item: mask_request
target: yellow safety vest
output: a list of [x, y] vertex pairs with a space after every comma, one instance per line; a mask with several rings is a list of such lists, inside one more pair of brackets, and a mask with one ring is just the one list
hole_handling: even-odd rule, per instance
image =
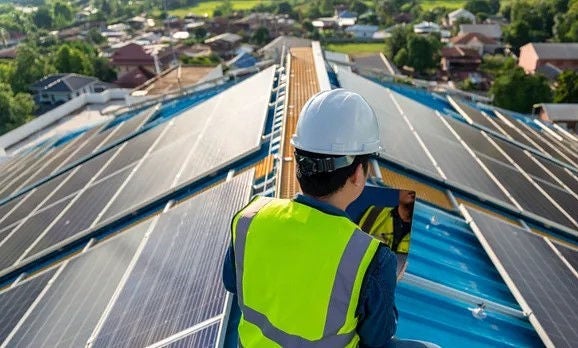
[[356, 330], [358, 320], [356, 312], [362, 282], [366, 271], [379, 245], [379, 241], [362, 232], [357, 225], [345, 217], [330, 215], [303, 204], [288, 200], [258, 197], [234, 217], [232, 227], [237, 280], [237, 295], [242, 314], [239, 326], [239, 338], [241, 347], [357, 347], [359, 340]]
[[[392, 213], [393, 208], [386, 207], [384, 208], [374, 206], [370, 206], [364, 213], [359, 223], [362, 229], [362, 230], [379, 239], [391, 249], [393, 247], [394, 235], [394, 219]], [[394, 252], [403, 253], [409, 253], [410, 235], [406, 234], [401, 240]]]

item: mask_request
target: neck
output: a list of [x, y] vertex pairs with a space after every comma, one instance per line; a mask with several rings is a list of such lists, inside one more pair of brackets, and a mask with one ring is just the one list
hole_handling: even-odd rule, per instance
[[346, 200], [340, 195], [335, 194], [333, 195], [326, 196], [320, 197], [313, 197], [313, 198], [331, 205], [341, 210], [345, 211], [347, 207], [351, 202]]
[[398, 211], [399, 215], [403, 221], [408, 221], [411, 219], [412, 207], [411, 207], [408, 205], [399, 205], [398, 207]]

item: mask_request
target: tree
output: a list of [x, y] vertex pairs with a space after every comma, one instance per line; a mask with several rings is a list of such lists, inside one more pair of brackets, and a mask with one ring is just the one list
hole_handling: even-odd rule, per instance
[[15, 128], [25, 123], [30, 120], [36, 107], [32, 98], [29, 94], [21, 93], [14, 94], [10, 86], [6, 83], [0, 83], [0, 135]]
[[278, 4], [276, 9], [276, 13], [281, 14], [292, 14], [292, 6], [287, 1], [283, 1]]
[[14, 64], [14, 72], [12, 75], [11, 85], [14, 92], [23, 92], [27, 91], [30, 84], [38, 80], [48, 74], [55, 72], [54, 67], [48, 63], [47, 59], [39, 52], [36, 46], [28, 45], [20, 45], [18, 48], [17, 55]]
[[47, 7], [40, 7], [34, 14], [32, 18], [35, 25], [40, 28], [50, 29], [52, 27], [53, 21], [52, 15], [50, 9]]
[[483, 13], [492, 13], [492, 9], [489, 4], [488, 1], [484, 0], [468, 0], [465, 5], [464, 8], [474, 14]]
[[54, 3], [53, 10], [53, 17], [56, 25], [60, 27], [68, 25], [74, 18], [74, 14], [72, 8], [68, 4], [59, 1]]
[[270, 41], [269, 30], [265, 27], [259, 27], [252, 36], [251, 40], [258, 45], [262, 45]]
[[56, 53], [54, 60], [54, 65], [57, 70], [62, 73], [75, 73], [87, 75], [92, 75], [94, 72], [92, 65], [92, 63], [89, 59], [86, 54], [77, 48], [70, 47], [66, 44], [60, 47]]
[[394, 58], [394, 64], [401, 67], [408, 64], [408, 54], [406, 49], [405, 48], [401, 48], [397, 53]]
[[423, 36], [412, 36], [407, 43], [407, 65], [413, 67], [417, 72], [422, 73], [431, 68], [435, 68], [440, 60], [436, 59], [439, 55], [434, 44], [431, 39]]
[[515, 21], [506, 29], [505, 36], [505, 41], [511, 44], [513, 47], [518, 48], [527, 43], [531, 41], [530, 32], [530, 26], [524, 21]]
[[90, 43], [97, 45], [103, 44], [107, 41], [105, 37], [102, 35], [100, 33], [96, 28], [93, 28], [88, 31], [87, 35], [87, 39], [88, 39]]
[[96, 57], [93, 62], [94, 76], [102, 81], [107, 82], [112, 82], [116, 80], [117, 76], [116, 72], [107, 59], [103, 57]]
[[405, 48], [407, 46], [408, 38], [414, 35], [410, 27], [406, 28], [405, 26], [399, 26], [391, 31], [391, 36], [385, 40], [386, 45], [385, 50], [385, 54], [389, 59], [393, 59], [397, 53], [401, 48]]
[[491, 93], [494, 97], [494, 104], [500, 107], [520, 112], [527, 113], [531, 112], [533, 104], [548, 102], [552, 101], [552, 92], [544, 76], [536, 75], [526, 75], [522, 68], [516, 67], [496, 79], [490, 90]]
[[568, 70], [559, 75], [556, 80], [557, 86], [554, 92], [554, 96], [553, 101], [556, 103], [578, 103], [578, 72]]

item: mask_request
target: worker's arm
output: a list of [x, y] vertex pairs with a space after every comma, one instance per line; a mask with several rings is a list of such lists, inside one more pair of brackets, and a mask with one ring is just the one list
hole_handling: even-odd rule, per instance
[[230, 245], [225, 256], [223, 267], [223, 280], [224, 286], [226, 290], [232, 293], [236, 293], [236, 277], [235, 262], [233, 246]]
[[360, 338], [360, 347], [386, 347], [395, 334], [397, 327], [397, 310], [395, 306], [396, 270], [397, 263], [395, 255], [384, 245], [380, 245], [377, 252], [369, 266], [362, 284], [360, 299], [358, 306], [359, 324], [358, 322], [357, 332]]

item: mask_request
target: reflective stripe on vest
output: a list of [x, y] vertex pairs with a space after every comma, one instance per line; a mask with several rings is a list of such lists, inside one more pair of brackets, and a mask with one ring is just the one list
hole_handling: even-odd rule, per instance
[[362, 230], [379, 239], [391, 249], [395, 249], [394, 252], [405, 253], [409, 253], [410, 234], [405, 234], [399, 241], [397, 246], [393, 246], [394, 240], [394, 218], [391, 210], [395, 208], [370, 206], [364, 213], [359, 223]]
[[318, 340], [310, 340], [300, 336], [287, 333], [274, 325], [266, 315], [248, 306], [244, 301], [242, 281], [244, 269], [245, 247], [250, 225], [256, 214], [273, 199], [267, 198], [259, 198], [242, 211], [234, 228], [234, 240], [235, 258], [237, 270], [237, 288], [239, 305], [243, 313], [244, 320], [258, 327], [265, 337], [283, 347], [346, 347], [356, 336], [355, 330], [339, 334], [340, 329], [344, 327], [348, 310], [349, 303], [354, 291], [354, 281], [368, 250], [376, 251], [378, 242], [358, 229], [352, 232], [340, 259], [331, 292], [322, 338]]

